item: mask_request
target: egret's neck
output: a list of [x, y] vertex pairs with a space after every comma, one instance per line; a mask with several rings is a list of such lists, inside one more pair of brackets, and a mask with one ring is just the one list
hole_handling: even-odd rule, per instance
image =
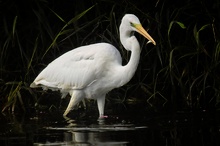
[[123, 66], [122, 65], [121, 74], [121, 82], [120, 84], [121, 86], [127, 83], [133, 76], [137, 68], [140, 58], [140, 47], [139, 43], [136, 38], [135, 36], [130, 36], [131, 32], [132, 31], [125, 30], [124, 31], [122, 27], [122, 29], [120, 29], [121, 34], [120, 35], [121, 42], [125, 49], [131, 51], [131, 54], [130, 59], [127, 65]]
[[126, 50], [130, 50], [131, 48], [129, 41], [128, 41], [131, 36], [131, 33], [132, 31], [122, 27], [121, 25], [119, 29], [121, 30], [119, 30], [120, 32], [120, 40], [123, 46]]

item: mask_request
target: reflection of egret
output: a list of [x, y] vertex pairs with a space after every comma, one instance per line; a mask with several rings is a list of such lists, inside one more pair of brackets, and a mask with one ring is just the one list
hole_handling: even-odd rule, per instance
[[68, 92], [71, 96], [71, 98], [68, 106], [64, 114], [65, 117], [79, 102], [85, 98], [97, 99], [99, 114], [100, 118], [104, 117], [104, 113], [105, 97], [106, 93], [115, 88], [120, 87], [127, 83], [131, 79], [135, 72], [137, 68], [139, 61], [141, 51], [140, 46], [135, 36], [130, 36], [131, 32], [136, 31], [142, 35], [155, 45], [156, 45], [155, 41], [152, 38], [143, 28], [139, 20], [135, 15], [131, 14], [126, 14], [122, 19], [120, 27], [120, 40], [122, 44], [126, 50], [131, 51], [131, 56], [129, 61], [127, 65], [122, 66], [122, 60], [121, 56], [119, 52], [115, 47], [110, 44], [104, 43], [100, 43], [79, 47], [68, 52], [56, 59], [52, 62], [39, 74], [31, 85], [31, 87], [41, 87], [45, 89], [59, 90], [63, 94], [63, 98]]

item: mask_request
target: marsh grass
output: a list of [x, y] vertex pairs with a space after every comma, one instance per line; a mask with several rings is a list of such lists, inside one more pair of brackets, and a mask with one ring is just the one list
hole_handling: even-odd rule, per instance
[[[15, 112], [17, 108], [24, 111], [29, 107], [33, 107], [38, 100], [40, 95], [43, 99], [48, 92], [30, 89], [29, 85], [40, 71], [51, 61], [71, 49], [79, 46], [99, 42], [107, 42], [112, 44], [118, 48], [123, 58], [123, 64], [127, 63], [131, 54], [124, 50], [119, 40], [119, 33], [118, 29], [121, 17], [126, 13], [133, 13], [137, 15], [143, 23], [143, 25], [156, 40], [158, 46], [154, 46], [138, 35], [136, 35], [141, 45], [142, 51], [140, 63], [136, 73], [132, 80], [126, 85], [121, 88], [114, 90], [108, 94], [108, 100], [121, 103], [144, 101], [146, 105], [155, 109], [189, 110], [196, 109], [218, 109], [220, 100], [220, 56], [219, 27], [214, 19], [218, 19], [214, 12], [219, 8], [218, 1], [213, 2], [214, 10], [204, 1], [193, 1], [181, 2], [181, 4], [174, 2], [172, 6], [166, 1], [159, 1], [156, 3], [149, 3], [146, 9], [141, 8], [144, 2], [126, 2], [104, 1], [99, 0], [94, 1], [71, 3], [71, 2], [63, 7], [64, 3], [51, 4], [47, 1], [36, 1], [23, 11], [22, 3], [16, 2], [9, 4], [3, 2], [1, 7], [7, 7], [6, 11], [2, 13], [1, 30], [0, 51], [0, 83], [2, 111], [8, 111]], [[16, 8], [16, 11], [11, 11], [11, 7]], [[64, 8], [68, 8], [67, 12]], [[77, 7], [79, 5], [84, 7]]]
[[[164, 102], [163, 106], [170, 104], [175, 110], [204, 109], [218, 109], [219, 91], [219, 60], [214, 57], [219, 55], [218, 46], [219, 41], [216, 37], [217, 30], [213, 15], [209, 15], [213, 12], [209, 12], [208, 17], [206, 14], [210, 9], [203, 5], [205, 3], [197, 3], [189, 2], [188, 8], [184, 5], [179, 7], [180, 8], [165, 7], [166, 3], [162, 3], [163, 7], [156, 17], [156, 21], [162, 23], [158, 25], [158, 37], [157, 54], [151, 55], [157, 57], [157, 62], [152, 62], [152, 69], [148, 69], [149, 73], [148, 81], [152, 81], [146, 87], [145, 91], [151, 91], [149, 96], [148, 101], [151, 106], [155, 106], [150, 101], [160, 100]], [[191, 13], [195, 7], [202, 9], [199, 13]], [[150, 59], [154, 59], [152, 57], [146, 56]], [[183, 16], [187, 13], [191, 15]], [[152, 74], [152, 80], [149, 79]], [[162, 19], [167, 18], [165, 21]]]

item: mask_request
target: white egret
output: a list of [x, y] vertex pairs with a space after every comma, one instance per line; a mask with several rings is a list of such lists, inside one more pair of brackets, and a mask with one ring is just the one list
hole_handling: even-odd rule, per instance
[[121, 56], [119, 52], [113, 45], [106, 43], [98, 43], [79, 47], [67, 52], [50, 63], [36, 78], [30, 86], [34, 88], [37, 87], [41, 87], [44, 89], [59, 90], [62, 94], [62, 98], [69, 93], [71, 96], [71, 98], [67, 108], [63, 115], [66, 116], [79, 102], [85, 98], [92, 99], [96, 99], [98, 104], [99, 116], [100, 118], [105, 117], [104, 115], [105, 97], [108, 92], [115, 88], [121, 87], [129, 81], [133, 76], [137, 68], [139, 61], [141, 52], [139, 43], [135, 36], [131, 36], [131, 32], [136, 31], [142, 35], [155, 45], [157, 44], [150, 35], [144, 29], [141, 24], [139, 20], [135, 15], [131, 14], [126, 14], [122, 19], [121, 24], [119, 29], [120, 33], [120, 40], [122, 44], [127, 51], [131, 51], [130, 61], [126, 65], [122, 66], [122, 60]]

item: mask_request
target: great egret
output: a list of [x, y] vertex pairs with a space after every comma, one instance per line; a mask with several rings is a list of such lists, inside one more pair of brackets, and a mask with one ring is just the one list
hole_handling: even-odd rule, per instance
[[121, 87], [129, 81], [133, 76], [137, 68], [139, 61], [141, 51], [139, 43], [134, 35], [131, 36], [131, 32], [136, 31], [142, 35], [155, 45], [157, 44], [153, 39], [144, 29], [141, 24], [139, 20], [135, 15], [131, 14], [126, 14], [122, 19], [120, 27], [120, 40], [122, 44], [127, 51], [131, 51], [130, 61], [124, 67], [122, 64], [122, 60], [121, 56], [119, 52], [113, 45], [106, 43], [98, 43], [79, 47], [67, 52], [50, 63], [36, 78], [30, 86], [34, 88], [37, 87], [41, 87], [44, 89], [58, 90], [62, 93], [62, 97], [64, 97], [69, 93], [71, 96], [71, 98], [67, 108], [63, 115], [66, 116], [79, 102], [85, 98], [93, 99], [97, 99], [99, 114], [100, 118], [106, 117], [104, 115], [105, 97], [108, 92], [115, 88]]

